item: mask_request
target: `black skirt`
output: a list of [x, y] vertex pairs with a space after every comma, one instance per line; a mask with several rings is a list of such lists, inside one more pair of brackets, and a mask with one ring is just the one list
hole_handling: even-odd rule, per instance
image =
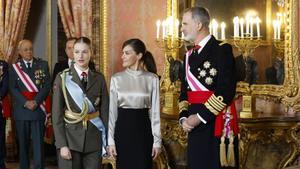
[[151, 122], [149, 116], [149, 109], [132, 109], [118, 108], [118, 117], [116, 122], [115, 131], [115, 137], [114, 135], [116, 146], [117, 154], [117, 158], [116, 162], [117, 166], [117, 169], [152, 169], [152, 157], [151, 157], [153, 142], [153, 137], [151, 127]]

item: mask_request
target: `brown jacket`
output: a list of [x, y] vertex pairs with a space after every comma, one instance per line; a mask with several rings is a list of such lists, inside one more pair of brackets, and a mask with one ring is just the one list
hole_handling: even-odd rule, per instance
[[[87, 129], [83, 128], [82, 122], [74, 124], [69, 124], [64, 121], [64, 113], [66, 109], [65, 101], [62, 90], [62, 83], [61, 72], [56, 78], [54, 82], [53, 89], [53, 93], [52, 118], [55, 137], [56, 141], [55, 142], [56, 147], [59, 148], [66, 146], [70, 149], [80, 152], [86, 152], [101, 151], [102, 140], [101, 137], [101, 132], [89, 121], [87, 125]], [[72, 80], [80, 86], [86, 95], [94, 106], [96, 110], [100, 112], [100, 117], [104, 124], [107, 132], [108, 116], [108, 111], [109, 101], [107, 89], [105, 80], [103, 74], [89, 70], [88, 75], [88, 81], [86, 91], [83, 87], [80, 81], [80, 79], [73, 65], [67, 73], [72, 76]], [[67, 95], [69, 102], [72, 111], [80, 113], [80, 110], [67, 91]]]

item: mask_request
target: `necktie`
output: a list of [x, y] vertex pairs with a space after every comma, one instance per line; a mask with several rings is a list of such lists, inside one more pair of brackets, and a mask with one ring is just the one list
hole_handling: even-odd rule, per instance
[[86, 72], [82, 72], [81, 75], [82, 79], [81, 77], [81, 82], [85, 90], [87, 86], [87, 73]]
[[31, 63], [29, 62], [26, 63], [27, 65], [28, 70], [31, 70]]
[[202, 47], [199, 45], [195, 45], [193, 48], [193, 52], [198, 52], [198, 50]]

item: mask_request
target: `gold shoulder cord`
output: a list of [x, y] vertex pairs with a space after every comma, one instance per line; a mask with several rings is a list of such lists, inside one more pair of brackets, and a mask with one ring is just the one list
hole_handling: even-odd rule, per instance
[[[65, 81], [67, 70], [66, 70], [61, 74], [62, 82], [62, 90], [65, 101], [67, 108], [66, 112], [65, 110], [65, 115], [64, 119], [67, 123], [74, 124], [79, 122], [83, 120], [86, 116], [88, 112], [88, 104], [86, 100], [84, 100], [84, 101], [81, 113], [75, 113], [71, 110], [67, 96], [66, 90]], [[68, 120], [69, 119], [71, 120]]]

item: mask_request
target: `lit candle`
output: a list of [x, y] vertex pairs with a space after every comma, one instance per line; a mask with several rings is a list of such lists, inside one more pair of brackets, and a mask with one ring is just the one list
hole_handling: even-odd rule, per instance
[[237, 15], [236, 18], [235, 16], [233, 20], [234, 26], [234, 38], [237, 37], [239, 37], [239, 18]]
[[281, 31], [280, 33], [281, 29], [281, 22], [279, 19], [277, 22], [277, 39], [280, 40], [280, 35]]
[[216, 21], [215, 28], [215, 36], [217, 40], [218, 38], [218, 29], [219, 25]]
[[282, 13], [278, 12], [276, 13], [277, 19], [278, 20], [282, 22]]
[[226, 25], [224, 22], [221, 22], [221, 39], [224, 40], [226, 39], [225, 33], [225, 29]]
[[158, 20], [156, 22], [157, 31], [156, 32], [156, 38], [159, 39], [160, 30], [160, 26], [161, 22], [162, 21]]
[[250, 16], [248, 15], [246, 15], [246, 34], [249, 34], [250, 22]]
[[173, 20], [171, 16], [167, 18], [167, 32], [168, 30], [167, 35], [172, 36], [173, 32]]
[[213, 29], [212, 27], [213, 33], [213, 37], [214, 35], [217, 40], [218, 38], [218, 34], [217, 29], [218, 31], [218, 24], [216, 20], [214, 19], [212, 19], [212, 25]]
[[162, 25], [163, 38], [167, 37], [166, 36], [166, 20], [163, 20]]
[[175, 37], [178, 38], [179, 36], [179, 21], [177, 18], [175, 21], [176, 28], [175, 29]]
[[184, 33], [182, 31], [181, 35], [181, 39], [184, 39]]
[[242, 18], [239, 20], [241, 32], [241, 38], [244, 38], [244, 28], [243, 30], [244, 26], [244, 22], [245, 22], [243, 18]]
[[273, 39], [276, 40], [277, 38], [277, 20], [273, 20], [273, 34], [274, 32]]
[[212, 34], [212, 24], [210, 22], [209, 27], [209, 33]]
[[252, 16], [250, 19], [250, 37], [253, 37], [253, 28], [254, 20]]
[[261, 21], [259, 17], [257, 16], [255, 20], [256, 24], [257, 34], [258, 39], [260, 36], [260, 23]]

